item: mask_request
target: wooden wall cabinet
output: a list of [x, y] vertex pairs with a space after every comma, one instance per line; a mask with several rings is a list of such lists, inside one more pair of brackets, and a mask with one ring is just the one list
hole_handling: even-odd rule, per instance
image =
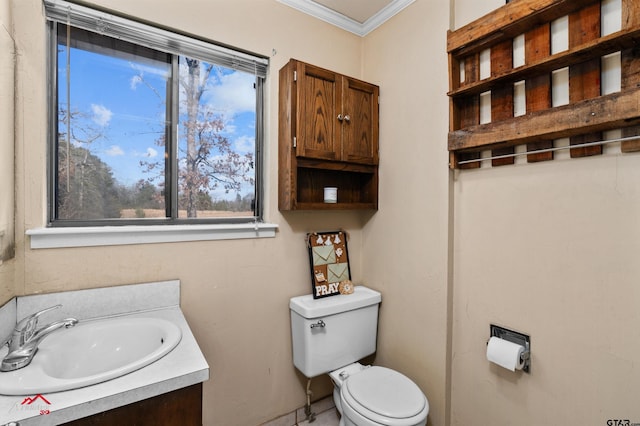
[[[378, 195], [378, 111], [379, 88], [375, 85], [292, 59], [279, 71], [279, 210], [346, 209], [377, 209]], [[338, 202], [334, 204], [324, 203], [324, 187], [338, 187]]]

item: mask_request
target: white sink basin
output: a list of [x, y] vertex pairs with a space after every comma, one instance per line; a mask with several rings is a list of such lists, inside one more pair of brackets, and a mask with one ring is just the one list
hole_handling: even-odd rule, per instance
[[121, 317], [109, 319], [81, 322], [73, 328], [56, 331], [42, 341], [31, 363], [26, 367], [10, 372], [0, 373], [0, 395], [33, 395], [74, 389], [110, 380], [144, 367], [158, 360], [168, 353], [180, 342], [182, 334], [181, 329], [171, 322], [163, 319]]

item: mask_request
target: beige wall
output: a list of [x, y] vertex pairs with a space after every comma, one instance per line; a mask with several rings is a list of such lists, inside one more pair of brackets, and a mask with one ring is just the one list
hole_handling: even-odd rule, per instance
[[[267, 167], [267, 220], [280, 226], [277, 236], [271, 239], [224, 241], [87, 248], [29, 250], [24, 230], [45, 225], [46, 211], [46, 153], [45, 28], [41, 0], [11, 0], [18, 56], [16, 148], [17, 189], [15, 295], [37, 293], [178, 278], [182, 281], [182, 307], [211, 368], [211, 379], [204, 387], [204, 421], [206, 425], [256, 425], [304, 405], [306, 381], [292, 365], [288, 301], [290, 297], [310, 292], [308, 258], [304, 238], [307, 231], [344, 228], [350, 233], [353, 277], [362, 280], [361, 254], [362, 230], [371, 214], [359, 212], [339, 212], [321, 213], [297, 212], [282, 214], [277, 210], [277, 118], [278, 69], [293, 57], [358, 77], [361, 73], [362, 39], [274, 1], [236, 0], [161, 2], [154, 0], [100, 0], [99, 6], [269, 56], [271, 61], [267, 85], [266, 163]], [[317, 398], [329, 394], [328, 378], [313, 382]], [[3, 88], [14, 86], [3, 77]], [[2, 185], [3, 198], [11, 190]], [[3, 44], [8, 38], [2, 33]]]
[[0, 7], [0, 110], [0, 116], [0, 303], [10, 299], [14, 292], [14, 281], [13, 276], [15, 267], [14, 252], [14, 119], [14, 46], [11, 32], [13, 27], [11, 9], [8, 2], [1, 2]]
[[[204, 386], [205, 425], [255, 425], [303, 405], [305, 380], [292, 366], [287, 299], [308, 292], [308, 266], [303, 237], [307, 231], [343, 228], [349, 230], [353, 278], [383, 292], [377, 362], [409, 374], [427, 394], [431, 404], [430, 425], [482, 425], [605, 424], [608, 418], [640, 419], [634, 386], [640, 379], [634, 360], [640, 348], [637, 278], [640, 267], [633, 257], [640, 249], [640, 154], [619, 154], [615, 145], [603, 157], [571, 160], [560, 154], [554, 162], [455, 172], [447, 169], [446, 135], [448, 124], [446, 33], [450, 19], [459, 27], [504, 3], [497, 0], [420, 0], [362, 39], [271, 0], [235, 0], [164, 2], [160, 8], [156, 0], [102, 0], [99, 5], [272, 57], [267, 87], [267, 219], [281, 226], [275, 239], [205, 242], [75, 249], [29, 250], [24, 230], [44, 225], [46, 194], [45, 60], [42, 9], [40, 0], [11, 0], [12, 12], [0, 10], [3, 28], [13, 14], [18, 55], [16, 122], [16, 259], [0, 265], [0, 301], [23, 294], [177, 278], [183, 280], [182, 307], [211, 366], [211, 380]], [[323, 213], [277, 212], [277, 71], [291, 56], [381, 85], [380, 209], [377, 213], [355, 212]], [[490, 322], [531, 333], [533, 362], [531, 375], [514, 374], [488, 364], [484, 354]], [[314, 380], [315, 398], [329, 394], [328, 381]], [[0, 70], [2, 88], [12, 86], [13, 78]], [[5, 183], [0, 188], [0, 203], [12, 199]], [[10, 120], [0, 126], [2, 138], [13, 132]], [[0, 41], [10, 47], [12, 43], [2, 28]]]
[[[302, 238], [308, 230], [346, 228], [351, 234], [349, 243], [355, 281], [383, 291], [377, 363], [388, 365], [411, 376], [430, 397], [430, 425], [444, 425], [447, 413], [447, 335], [450, 298], [448, 290], [448, 180], [446, 144], [447, 119], [445, 38], [449, 20], [449, 0], [420, 0], [364, 39], [357, 37], [273, 1], [225, 0], [204, 3], [193, 0], [157, 4], [156, 0], [104, 0], [99, 5], [272, 57], [268, 82], [267, 183], [267, 219], [281, 226], [276, 239], [31, 251], [26, 245], [24, 230], [44, 225], [46, 198], [45, 65], [43, 24], [40, 0], [13, 0], [20, 57], [18, 114], [17, 157], [17, 227], [18, 245], [16, 294], [26, 294], [174, 278], [183, 280], [182, 307], [211, 366], [212, 379], [204, 386], [205, 425], [254, 425], [304, 405], [304, 379], [293, 369], [287, 304], [290, 297], [308, 292], [308, 266]], [[295, 212], [282, 214], [277, 211], [277, 71], [291, 56], [380, 84], [381, 88], [381, 121], [380, 210], [376, 212], [323, 213]], [[315, 398], [330, 394], [327, 378], [314, 381]]]
[[364, 78], [381, 83], [380, 130], [380, 208], [365, 228], [363, 238], [363, 271], [366, 281], [383, 293], [379, 327], [379, 345], [376, 362], [393, 368], [410, 376], [426, 394], [430, 403], [430, 425], [445, 425], [446, 411], [447, 321], [449, 302], [447, 289], [448, 239], [448, 178], [446, 141], [448, 126], [446, 33], [449, 23], [449, 0], [418, 0], [383, 26], [365, 38], [364, 59]]
[[[640, 420], [636, 386], [640, 381], [640, 372], [636, 367], [640, 345], [640, 292], [638, 288], [640, 239], [640, 154], [619, 154], [619, 146], [608, 146], [604, 156], [570, 160], [567, 152], [557, 153], [553, 162], [533, 164], [519, 163], [513, 166], [456, 172], [454, 176], [454, 252], [452, 386], [452, 425], [606, 425], [608, 419]], [[531, 374], [513, 373], [488, 363], [485, 357], [490, 322], [531, 334], [532, 360]], [[464, 11], [465, 21], [456, 18], [456, 25], [460, 26], [484, 14], [487, 3], [500, 7], [501, 1], [456, 0], [457, 10]]]

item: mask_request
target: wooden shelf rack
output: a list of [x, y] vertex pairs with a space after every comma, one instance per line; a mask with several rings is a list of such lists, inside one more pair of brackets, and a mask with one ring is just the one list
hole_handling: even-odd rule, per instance
[[[515, 0], [510, 3], [459, 29], [448, 33], [450, 117], [448, 143], [451, 168], [480, 168], [480, 161], [468, 161], [480, 158], [482, 151], [491, 150], [491, 156], [506, 156], [492, 161], [493, 166], [513, 164], [515, 147], [525, 144], [528, 162], [553, 160], [553, 152], [536, 153], [536, 150], [552, 148], [554, 139], [570, 138], [571, 158], [602, 154], [602, 145], [580, 147], [581, 144], [602, 141], [602, 131], [622, 129], [622, 137], [640, 135], [640, 3], [636, 0], [621, 0], [621, 30], [601, 36], [601, 1], [587, 0]], [[601, 95], [601, 63], [604, 56], [620, 52], [621, 89], [613, 93]], [[552, 72], [568, 67], [569, 104], [552, 107]], [[566, 16], [568, 24], [568, 49], [551, 54], [552, 22]], [[525, 114], [514, 116], [514, 85], [524, 81]], [[513, 67], [514, 37], [524, 36], [524, 65]], [[490, 92], [491, 122], [480, 124], [481, 95], [485, 96]], [[489, 53], [490, 75], [480, 78], [481, 55]], [[622, 152], [640, 151], [640, 141], [626, 141], [622, 143]]]

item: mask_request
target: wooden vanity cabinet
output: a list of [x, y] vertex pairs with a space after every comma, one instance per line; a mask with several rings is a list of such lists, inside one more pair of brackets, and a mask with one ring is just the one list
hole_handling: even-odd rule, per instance
[[202, 426], [202, 382], [191, 386], [173, 391], [94, 415], [66, 423], [62, 426], [120, 426], [125, 425], [148, 426]]
[[[378, 181], [378, 155], [379, 87], [375, 85], [319, 67], [292, 59], [280, 71], [279, 122], [279, 210], [318, 209], [377, 209]], [[323, 204], [323, 189], [328, 186], [338, 187], [338, 204]]]

